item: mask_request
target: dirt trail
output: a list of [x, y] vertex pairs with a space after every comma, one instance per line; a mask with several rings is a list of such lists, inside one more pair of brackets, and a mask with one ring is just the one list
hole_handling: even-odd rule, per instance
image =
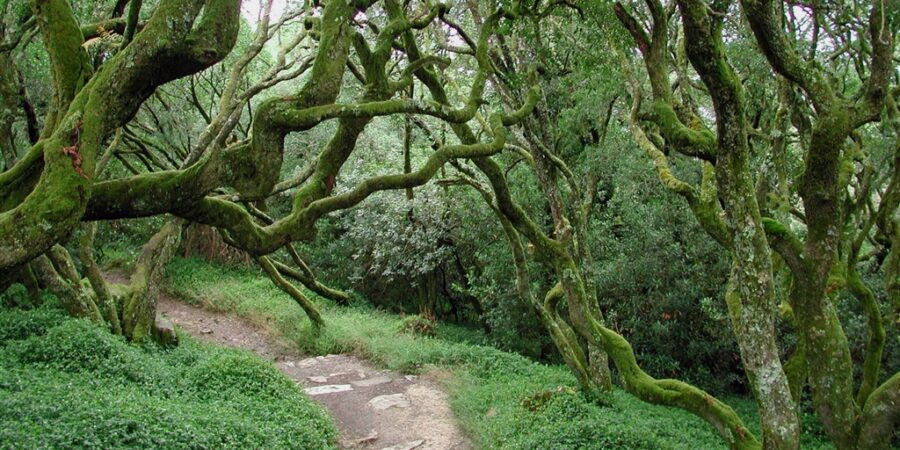
[[182, 303], [163, 293], [159, 297], [158, 311], [185, 331], [203, 341], [252, 351], [272, 361], [278, 369], [294, 380], [316, 401], [323, 405], [333, 417], [341, 435], [339, 445], [346, 449], [414, 450], [470, 450], [472, 446], [460, 430], [449, 408], [446, 395], [428, 375], [422, 377], [406, 376], [394, 371], [378, 370], [366, 361], [351, 356], [337, 355], [306, 357], [291, 349], [289, 344], [281, 342], [244, 320], [228, 315], [209, 311]]

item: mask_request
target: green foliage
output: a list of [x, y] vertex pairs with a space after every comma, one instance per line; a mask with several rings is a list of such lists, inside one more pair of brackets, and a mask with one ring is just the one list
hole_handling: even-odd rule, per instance
[[[662, 187], [649, 165], [636, 152], [630, 155], [602, 154], [599, 163], [613, 168], [603, 184], [606, 188], [591, 235], [597, 244], [594, 248], [598, 260], [595, 281], [601, 303], [607, 311], [607, 318], [631, 343], [639, 355], [639, 361], [644, 370], [656, 377], [681, 379], [713, 392], [742, 392], [745, 381], [739, 356], [724, 306], [724, 284], [728, 277], [729, 261], [724, 251], [706, 235], [682, 200]], [[698, 176], [691, 165], [675, 165], [682, 179]], [[614, 143], [628, 137], [613, 134]]]
[[114, 221], [109, 222], [105, 221], [99, 222], [94, 246], [95, 258], [100, 265], [106, 268], [130, 269], [139, 256], [141, 248], [165, 223], [166, 217], [153, 217], [151, 218]]
[[198, 392], [219, 394], [230, 392], [235, 394], [242, 393], [262, 400], [279, 398], [284, 392], [292, 389], [292, 382], [272, 369], [270, 365], [254, 355], [246, 353], [236, 353], [215, 359], [203, 361], [193, 365], [189, 370], [185, 371], [185, 384]]
[[61, 310], [41, 308], [32, 311], [10, 310], [0, 312], [0, 442], [12, 448], [304, 448], [315, 449], [334, 448], [336, 433], [325, 413], [305, 397], [295, 385], [258, 357], [243, 352], [209, 347], [182, 336], [182, 346], [172, 350], [135, 346], [84, 320], [67, 318]]
[[[529, 449], [545, 448], [564, 449], [668, 449], [717, 448], [718, 444], [698, 420], [685, 414], [677, 414], [657, 408], [649, 407], [620, 391], [613, 392], [610, 406], [600, 406], [588, 401], [582, 396], [562, 390], [544, 399], [538, 408], [530, 405], [504, 403], [514, 392], [514, 387], [504, 384], [500, 385], [503, 390], [489, 397], [485, 391], [480, 393], [487, 398], [473, 398], [473, 402], [463, 405], [473, 407], [465, 412], [473, 415], [472, 419], [481, 416], [486, 425], [482, 431], [485, 438], [493, 441], [484, 448], [506, 448]], [[481, 411], [487, 405], [493, 405], [486, 411]], [[481, 403], [490, 398], [490, 403]]]
[[107, 331], [83, 320], [66, 320], [60, 324], [46, 330], [45, 334], [24, 339], [7, 350], [22, 363], [42, 366], [68, 372], [79, 372], [106, 371], [118, 365], [117, 363], [135, 356], [136, 349], [131, 349], [122, 337], [115, 336], [109, 337]]
[[[256, 271], [216, 267], [197, 260], [180, 260], [173, 261], [167, 272], [167, 288], [190, 301], [236, 313], [296, 343], [301, 350], [314, 354], [351, 353], [359, 355], [387, 368], [414, 373], [434, 369], [451, 372], [454, 376], [447, 383], [451, 396], [451, 407], [480, 449], [675, 449], [722, 448], [721, 440], [711, 427], [698, 418], [679, 410], [651, 405], [640, 401], [620, 390], [616, 390], [601, 402], [590, 400], [570, 388], [577, 383], [565, 366], [540, 364], [522, 356], [479, 344], [484, 338], [460, 328], [439, 324], [433, 337], [398, 332], [404, 318], [365, 306], [339, 307], [324, 302], [322, 312], [328, 326], [317, 335], [312, 333], [307, 319], [289, 297], [263, 283], [263, 276]], [[728, 399], [755, 428], [755, 403], [748, 399]], [[804, 436], [804, 448], [829, 448], [816, 426], [810, 426]], [[804, 421], [817, 422], [813, 416], [805, 414]]]
[[64, 322], [67, 318], [66, 313], [62, 310], [50, 308], [41, 308], [31, 311], [27, 311], [19, 309], [14, 309], [0, 313], [0, 342], [6, 342], [14, 340], [22, 340], [32, 336], [43, 336], [50, 329]]
[[4, 292], [0, 293], [0, 307], [24, 307], [31, 304], [31, 299], [29, 298], [29, 294], [26, 287], [21, 284], [17, 283], [11, 286]]
[[576, 391], [571, 388], [561, 386], [557, 388], [533, 394], [523, 399], [520, 405], [532, 412], [536, 412], [544, 408], [558, 396], [563, 396], [576, 395]]
[[[324, 218], [317, 224], [318, 232], [315, 242], [303, 247], [312, 265], [329, 284], [358, 292], [375, 305], [400, 312], [413, 313], [420, 311], [417, 293], [422, 276], [433, 276], [439, 279], [440, 301], [460, 293], [453, 290], [453, 284], [464, 284], [455, 262], [456, 254], [463, 253], [457, 231], [461, 226], [462, 215], [456, 210], [473, 209], [473, 198], [458, 195], [464, 191], [429, 184], [415, 190], [414, 197], [408, 200], [404, 191], [382, 192], [369, 197], [362, 207], [341, 211]], [[352, 155], [338, 181], [338, 190], [350, 189], [374, 174], [399, 173], [403, 167], [402, 153], [395, 150], [403, 146], [403, 121], [388, 117], [374, 119], [357, 145], [360, 150]], [[414, 128], [411, 161], [413, 168], [420, 167], [433, 152], [419, 129]], [[452, 311], [466, 305], [454, 304], [442, 301], [435, 305], [435, 315], [446, 317], [453, 313], [464, 321], [477, 319], [472, 311]]]
[[[515, 283], [516, 275], [509, 245], [493, 212], [484, 207], [482, 199], [481, 203], [470, 203], [465, 206], [468, 216], [474, 216], [471, 224], [459, 230], [460, 236], [456, 241], [469, 243], [470, 247], [463, 250], [472, 253], [471, 259], [470, 283], [466, 293], [479, 299], [483, 309], [483, 320], [491, 326], [490, 342], [499, 348], [517, 352], [533, 358], [554, 361], [556, 350], [532, 308], [519, 297]], [[533, 284], [532, 289], [536, 298], [543, 298], [548, 285], [552, 283], [552, 274], [535, 262], [530, 265]], [[525, 199], [525, 205], [539, 205], [540, 201], [534, 198], [540, 193], [533, 189], [522, 189], [517, 195]], [[534, 185], [535, 180], [523, 177], [511, 179], [512, 187]], [[519, 171], [515, 171], [510, 175], [516, 175]]]
[[[560, 386], [573, 384], [561, 368], [540, 366], [531, 360], [467, 342], [489, 343], [551, 364], [559, 359], [531, 309], [519, 299], [508, 248], [490, 208], [477, 193], [453, 180], [461, 173], [447, 166], [441, 173], [444, 184], [431, 183], [417, 190], [412, 200], [399, 191], [371, 196], [362, 207], [339, 212], [319, 222], [319, 238], [304, 250], [324, 281], [360, 292], [370, 305], [394, 311], [433, 311], [438, 317], [482, 325], [487, 335], [437, 323], [422, 316], [397, 317], [363, 306], [347, 309], [326, 305], [328, 329], [314, 334], [300, 310], [255, 270], [240, 267], [226, 272], [197, 261], [176, 261], [169, 277], [172, 289], [209, 307], [236, 312], [291, 338], [310, 353], [355, 352], [402, 371], [419, 372], [431, 365], [452, 370], [475, 387], [457, 386], [456, 401], [474, 434], [488, 448], [678, 448], [683, 442], [707, 444], [706, 435], [686, 435], [684, 430], [706, 429], [684, 416], [648, 407], [618, 393], [608, 404], [598, 405]], [[515, 144], [529, 147], [537, 134], [581, 182], [598, 173], [601, 178], [584, 244], [595, 257], [579, 268], [601, 302], [608, 324], [631, 340], [642, 367], [655, 376], [683, 379], [715, 392], [742, 392], [746, 382], [722, 301], [729, 257], [702, 231], [682, 201], [661, 187], [652, 169], [633, 147], [624, 122], [628, 102], [614, 45], [634, 53], [607, 2], [594, 2], [575, 13], [564, 8], [548, 8], [540, 21], [503, 22], [503, 64], [512, 64], [483, 101], [495, 104], [520, 93], [529, 82], [513, 59], [540, 62], [543, 98], [536, 124], [525, 124]], [[265, 364], [247, 355], [226, 353], [213, 357], [133, 347], [84, 322], [68, 321], [52, 309], [4, 313], [0, 318], [3, 366], [64, 374], [76, 385], [99, 373], [104, 383], [124, 386], [126, 397], [149, 387], [177, 401], [185, 391], [201, 402], [216, 402], [224, 394], [275, 399], [294, 388]], [[745, 115], [754, 131], [749, 158], [761, 192], [783, 184], [764, 197], [785, 218], [800, 183], [811, 113], [796, 103], [787, 128], [778, 130], [779, 93], [769, 65], [743, 21], [724, 21], [728, 59], [738, 70], [747, 97]], [[235, 50], [219, 65], [159, 89], [132, 121], [107, 174], [116, 179], [136, 171], [176, 168], [214, 113], [229, 69], [253, 40], [246, 18]], [[376, 118], [350, 147], [356, 149], [337, 178], [336, 193], [344, 192], [372, 176], [398, 172], [402, 166], [400, 119]], [[525, 158], [511, 151], [493, 157], [503, 168], [515, 200], [551, 236], [564, 228], [550, 220], [548, 197]], [[161, 218], [101, 223], [96, 258], [107, 267], [129, 268], [143, 242], [159, 228]], [[52, 102], [50, 64], [42, 45], [25, 45], [15, 52], [15, 63], [23, 74], [22, 90], [41, 118]], [[700, 89], [682, 54], [685, 43], [673, 40], [670, 50], [679, 69], [676, 94], [699, 115], [696, 125], [711, 126], [712, 89]], [[887, 131], [871, 125], [853, 134], [862, 154], [843, 165], [848, 177], [866, 166], [888, 167], [894, 146]], [[297, 175], [334, 132], [334, 122], [289, 137], [282, 175]], [[837, 303], [855, 363], [863, 362], [868, 328], [857, 301], [844, 295]], [[856, 56], [852, 51], [830, 56], [806, 52], [835, 71], [841, 92], [854, 93], [863, 85], [859, 75], [845, 70]], [[249, 102], [228, 142], [249, 138], [251, 113], [263, 101], [297, 93], [297, 81]], [[455, 104], [471, 82], [472, 67], [457, 57], [440, 78], [456, 86], [450, 96]], [[69, 2], [81, 24], [107, 18], [112, 1]], [[0, 5], [6, 31], [19, 27], [29, 14], [27, 0], [4, 0]], [[533, 294], [540, 298], [558, 277], [528, 254]], [[697, 162], [667, 151], [675, 176], [696, 185]], [[412, 166], [417, 167], [433, 152], [432, 142], [417, 127], [412, 133]], [[652, 142], [710, 140], [709, 132], [672, 134], [650, 127]], [[252, 84], [274, 61], [271, 45], [252, 64], [241, 84]], [[877, 264], [867, 262], [863, 275], [888, 313]], [[19, 284], [0, 298], [4, 306], [32, 307], [28, 292]], [[97, 67], [116, 49], [97, 41], [85, 45]], [[882, 379], [898, 371], [897, 345], [887, 345]], [[266, 204], [282, 218], [291, 206], [290, 190]], [[548, 174], [566, 200], [578, 197], [557, 172]], [[22, 117], [12, 124], [16, 149], [27, 148]], [[424, 118], [444, 144], [455, 143], [444, 125]], [[341, 89], [340, 102], [354, 101], [362, 87], [351, 83]], [[790, 222], [762, 221], [770, 234], [783, 235]], [[778, 335], [785, 350], [793, 346], [794, 334], [783, 323]], [[107, 425], [113, 437], [136, 426], [125, 420]], [[667, 123], [676, 118], [675, 110], [667, 106], [650, 118]], [[198, 416], [187, 424], [205, 430], [205, 406], [197, 406]], [[859, 5], [834, 10], [837, 16], [861, 17]], [[108, 442], [90, 435], [100, 443], [59, 441], [60, 445], [99, 446]], [[787, 136], [790, 142], [776, 156], [772, 142]], [[279, 30], [279, 41], [302, 25], [293, 23]], [[159, 2], [145, 0], [142, 17], [147, 18]], [[384, 18], [375, 5], [366, 15], [377, 24]], [[818, 433], [818, 423], [804, 416], [806, 430]], [[888, 344], [897, 343], [897, 327], [888, 327]], [[436, 49], [428, 37], [420, 43], [427, 54]], [[842, 190], [855, 191], [864, 184], [862, 177]], [[811, 44], [805, 36], [795, 36], [798, 49]], [[462, 27], [473, 28], [472, 18], [463, 13]], [[186, 367], [173, 368], [160, 360], [175, 360]], [[305, 47], [290, 58], [311, 54]]]
[[402, 318], [398, 331], [415, 335], [426, 336], [434, 336], [436, 333], [436, 323], [433, 317], [429, 317], [421, 315], [410, 315]]

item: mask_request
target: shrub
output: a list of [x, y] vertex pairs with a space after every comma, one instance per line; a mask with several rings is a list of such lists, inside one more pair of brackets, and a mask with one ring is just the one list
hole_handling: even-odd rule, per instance
[[272, 370], [271, 365], [258, 357], [249, 353], [239, 353], [227, 352], [215, 358], [209, 358], [202, 360], [188, 368], [184, 372], [184, 382], [188, 389], [195, 391], [200, 395], [218, 397], [239, 393], [247, 396], [273, 398], [292, 390], [293, 383], [279, 373]]
[[60, 310], [51, 308], [41, 308], [31, 311], [26, 311], [15, 309], [0, 311], [0, 345], [9, 341], [25, 339], [30, 336], [40, 336], [45, 334], [47, 330], [56, 326], [66, 320], [66, 316], [64, 312]]
[[25, 307], [30, 306], [31, 302], [28, 291], [24, 285], [16, 283], [7, 288], [5, 292], [0, 292], [0, 307], [10, 308], [15, 307]]
[[68, 318], [60, 311], [43, 309], [0, 312], [0, 404], [0, 448], [164, 448], [168, 449], [249, 448], [283, 448], [326, 449], [335, 448], [336, 432], [327, 415], [291, 382], [265, 361], [249, 353], [211, 347], [186, 338], [178, 348], [140, 347], [130, 344], [87, 321]]
[[436, 333], [436, 322], [433, 316], [429, 316], [416, 314], [403, 317], [400, 323], [399, 331], [415, 335], [428, 336], [434, 336]]
[[32, 336], [10, 349], [23, 363], [45, 365], [67, 371], [98, 371], [104, 368], [109, 359], [128, 354], [135, 350], [126, 343], [123, 338], [112, 335], [84, 319], [68, 319], [49, 329], [41, 336]]

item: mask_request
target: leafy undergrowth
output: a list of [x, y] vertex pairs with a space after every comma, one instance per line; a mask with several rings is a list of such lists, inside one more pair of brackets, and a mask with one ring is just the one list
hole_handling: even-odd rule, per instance
[[[602, 399], [591, 401], [569, 388], [576, 382], [564, 367], [543, 365], [523, 357], [479, 344], [483, 341], [478, 334], [456, 327], [438, 324], [433, 338], [404, 332], [404, 318], [363, 306], [339, 307], [318, 298], [327, 327], [317, 336], [313, 333], [303, 312], [262, 274], [254, 270], [217, 267], [199, 260], [180, 259], [171, 264], [167, 272], [167, 289], [183, 299], [208, 308], [236, 313], [296, 343], [301, 350], [312, 354], [353, 353], [392, 369], [414, 374], [434, 367], [454, 373], [449, 385], [452, 408], [468, 434], [484, 449], [716, 449], [725, 447], [712, 428], [700, 419], [679, 410], [645, 404], [619, 389]], [[728, 399], [729, 403], [745, 418], [750, 428], [757, 430], [754, 402], [747, 399]], [[830, 448], [811, 425], [804, 437], [803, 448]]]
[[250, 353], [209, 346], [182, 336], [182, 345], [172, 349], [132, 345], [87, 321], [69, 318], [59, 309], [44, 307], [30, 311], [13, 309], [0, 312], [0, 448], [155, 448], [178, 449], [239, 448], [291, 448], [320, 449], [333, 448], [337, 433], [325, 412], [306, 397], [296, 385], [259, 357]]

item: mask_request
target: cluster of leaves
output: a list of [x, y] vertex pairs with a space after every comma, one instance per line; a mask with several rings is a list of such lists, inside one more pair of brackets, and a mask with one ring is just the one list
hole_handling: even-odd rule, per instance
[[[358, 207], [336, 213], [319, 220], [317, 240], [303, 247], [311, 262], [328, 284], [354, 290], [373, 304], [402, 312], [419, 312], [418, 292], [424, 276], [438, 279], [440, 301], [434, 312], [443, 318], [450, 318], [449, 296], [464, 296], [462, 287], [468, 274], [458, 268], [456, 258], [470, 258], [472, 249], [489, 243], [465, 240], [471, 235], [461, 228], [476, 226], [480, 229], [497, 227], [492, 216], [476, 219], [472, 215], [490, 213], [481, 205], [483, 201], [467, 192], [432, 183], [415, 190], [411, 198], [403, 191], [391, 191], [374, 194]], [[374, 119], [357, 145], [361, 150], [352, 155], [338, 181], [337, 193], [346, 192], [368, 177], [401, 171], [403, 164], [403, 134], [396, 132], [403, 122], [390, 117]], [[413, 129], [412, 167], [420, 166], [433, 150], [426, 146], [421, 131]], [[452, 319], [479, 320], [475, 311], [458, 312]], [[301, 160], [284, 165], [287, 177], [305, 163]], [[275, 208], [285, 208], [280, 199], [274, 203]]]
[[439, 187], [417, 191], [417, 197], [411, 200], [404, 198], [402, 192], [392, 192], [379, 195], [367, 204], [367, 208], [351, 210], [341, 217], [342, 228], [346, 230], [344, 238], [361, 245], [355, 247], [351, 259], [363, 261], [348, 268], [355, 271], [349, 274], [352, 281], [358, 282], [371, 275], [389, 282], [396, 280], [413, 279], [419, 275], [432, 272], [451, 257], [453, 249], [446, 245], [441, 245], [441, 240], [446, 240], [454, 224], [441, 214], [444, 210]]
[[666, 191], [637, 155], [606, 155], [598, 163], [612, 168], [608, 186], [612, 187], [607, 204], [597, 212], [601, 216], [592, 230], [598, 263], [594, 273], [601, 303], [611, 324], [627, 336], [640, 355], [642, 367], [654, 376], [680, 378], [715, 392], [742, 391], [745, 382], [737, 349], [724, 306], [724, 282], [728, 274], [728, 257], [697, 225], [689, 209], [674, 195]]
[[333, 448], [337, 433], [324, 411], [303, 395], [295, 385], [260, 358], [244, 352], [209, 347], [187, 339], [176, 350], [134, 346], [85, 320], [68, 318], [59, 308], [43, 307], [30, 311], [11, 309], [0, 312], [0, 443], [15, 448], [298, 448], [320, 449]]

